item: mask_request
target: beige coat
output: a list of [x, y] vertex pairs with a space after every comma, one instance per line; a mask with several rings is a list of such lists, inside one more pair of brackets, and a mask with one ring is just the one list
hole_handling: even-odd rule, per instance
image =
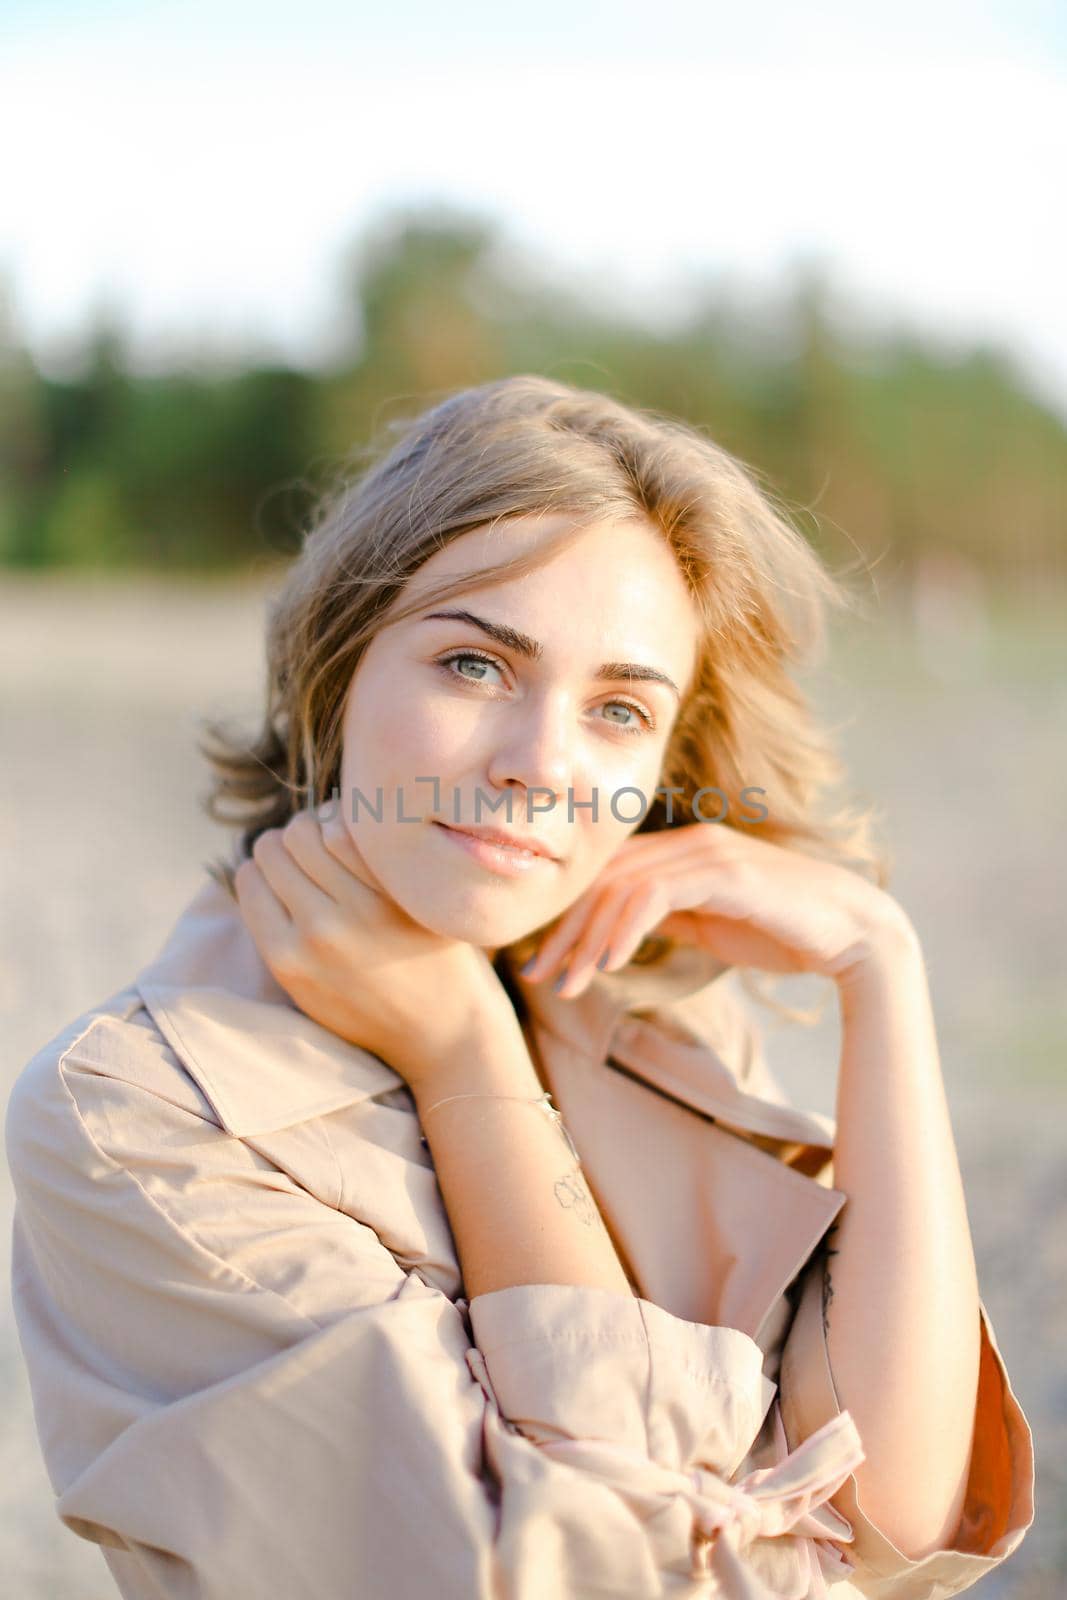
[[5, 1130], [16, 1195], [12, 1291], [42, 1449], [63, 1523], [100, 1547], [123, 1596], [144, 1600], [630, 1600], [655, 1596], [938, 1600], [968, 1587], [1017, 1548], [1033, 1518], [1032, 1440], [985, 1313], [973, 1454], [965, 1513], [951, 1549], [909, 1561], [859, 1508], [853, 1471], [863, 1456], [854, 1421], [837, 1403], [821, 1321], [822, 1237], [847, 1198], [830, 1184], [833, 1121], [788, 1105], [761, 1055], [751, 1006], [699, 951], [676, 949], [663, 973], [630, 965], [570, 1001], [526, 984], [531, 1038], [635, 1292], [546, 1284], [515, 1286], [466, 1299], [445, 1209], [406, 1083], [376, 1056], [333, 1035], [297, 1010], [264, 965], [234, 903], [207, 875], [161, 951], [128, 986], [78, 1018], [24, 1066], [10, 1097]]

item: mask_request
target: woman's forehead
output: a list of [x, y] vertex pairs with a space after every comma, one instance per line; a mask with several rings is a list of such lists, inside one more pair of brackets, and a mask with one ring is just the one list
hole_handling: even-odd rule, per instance
[[[685, 581], [668, 546], [642, 523], [605, 522], [587, 528], [588, 539], [567, 542], [544, 566], [493, 582], [479, 581], [488, 552], [446, 549], [434, 553], [434, 570], [415, 574], [405, 594], [408, 627], [422, 627], [429, 620], [451, 618], [466, 622], [530, 659], [554, 658], [618, 663], [620, 667], [643, 666], [679, 685], [690, 676], [700, 623]], [[467, 579], [471, 581], [446, 600], [434, 600], [443, 579]], [[417, 605], [421, 589], [427, 590], [427, 606]], [[490, 560], [502, 560], [498, 544]]]
[[[667, 614], [666, 626], [677, 626], [690, 611], [697, 616], [683, 572], [664, 536], [643, 518], [606, 518], [576, 526], [568, 517], [519, 518], [484, 525], [460, 535], [425, 561], [404, 587], [405, 611], [425, 593], [429, 601], [442, 582], [460, 582], [465, 601], [494, 599], [497, 607], [564, 606], [569, 617], [574, 607], [597, 613], [588, 619], [602, 628], [611, 626], [613, 619], [639, 621], [646, 613]], [[522, 572], [486, 574], [486, 569], [499, 569], [511, 559], [543, 552], [546, 560]]]

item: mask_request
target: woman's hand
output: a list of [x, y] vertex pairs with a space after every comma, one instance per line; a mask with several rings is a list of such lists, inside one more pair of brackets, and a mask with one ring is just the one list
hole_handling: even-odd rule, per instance
[[254, 842], [252, 857], [238, 866], [234, 879], [242, 917], [268, 969], [302, 1011], [340, 1037], [366, 1048], [400, 1073], [412, 1088], [454, 1059], [475, 1028], [519, 1026], [513, 1006], [486, 953], [474, 945], [436, 935], [411, 919], [386, 896], [338, 815], [326, 822], [304, 809], [283, 828], [266, 829]]
[[727, 965], [758, 968], [777, 973], [817, 973], [844, 983], [884, 939], [911, 935], [911, 924], [897, 901], [853, 871], [721, 825], [695, 823], [648, 834], [631, 834], [597, 879], [547, 932], [531, 965], [522, 974], [528, 982], [544, 981], [566, 966], [566, 977], [558, 992], [567, 999], [582, 992], [599, 967], [609, 972], [626, 964], [647, 934], [654, 933], [706, 948]]

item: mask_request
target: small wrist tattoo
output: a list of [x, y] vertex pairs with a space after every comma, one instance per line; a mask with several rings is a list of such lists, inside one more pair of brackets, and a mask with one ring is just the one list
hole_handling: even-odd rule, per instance
[[585, 1188], [579, 1170], [557, 1180], [554, 1185], [554, 1191], [559, 1204], [565, 1209], [572, 1210], [587, 1227], [593, 1226], [598, 1216], [590, 1195]]

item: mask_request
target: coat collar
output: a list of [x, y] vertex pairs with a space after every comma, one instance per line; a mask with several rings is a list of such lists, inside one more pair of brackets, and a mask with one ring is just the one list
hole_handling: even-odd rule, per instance
[[[568, 1001], [511, 973], [528, 1004], [528, 1029], [549, 1088], [582, 1154], [583, 1169], [621, 1252], [630, 1282], [642, 1296], [689, 1320], [734, 1326], [761, 1340], [782, 1310], [782, 1295], [847, 1199], [828, 1180], [834, 1123], [789, 1105], [768, 1073], [740, 1010], [714, 978], [719, 968], [707, 955], [679, 945], [660, 966], [597, 975], [583, 995]], [[164, 945], [130, 985], [228, 1133], [257, 1143], [286, 1171], [295, 1147], [286, 1130], [377, 1096], [400, 1109], [413, 1110], [411, 1093], [399, 1074], [371, 1052], [341, 1039], [300, 1012], [266, 969], [234, 899], [210, 875], [174, 924]], [[376, 1195], [383, 1235], [442, 1286], [456, 1282], [457, 1264], [427, 1242], [424, 1224], [401, 1219], [388, 1196]], [[634, 1179], [646, 1170], [653, 1190]]]
[[372, 1053], [333, 1034], [299, 1010], [265, 965], [233, 898], [209, 875], [176, 921], [157, 955], [136, 974], [133, 984], [167, 1042], [199, 1083], [226, 1131], [241, 1138], [265, 1134], [335, 1111], [402, 1084], [401, 1076]]
[[[341, 1039], [300, 1011], [267, 969], [232, 897], [209, 874], [172, 928], [158, 954], [137, 974], [133, 984], [170, 1046], [196, 1078], [226, 1130], [239, 1138], [270, 1133], [405, 1086], [401, 1075], [370, 1051]], [[732, 998], [723, 1009], [718, 999], [719, 962], [696, 947], [678, 945], [655, 967], [630, 964], [614, 973], [598, 973], [582, 996], [564, 1000], [543, 984], [529, 984], [511, 970], [525, 1001], [535, 1036], [555, 1058], [560, 1049], [598, 1066], [608, 1059], [668, 1096], [740, 1131], [812, 1147], [815, 1171], [833, 1151], [833, 1119], [790, 1106], [764, 1071], [739, 1075], [746, 1064], [734, 1049], [717, 1051], [708, 1018], [737, 1017]]]
[[753, 1034], [721, 964], [705, 950], [678, 944], [655, 966], [628, 965], [613, 973], [597, 974], [581, 996], [568, 1000], [555, 995], [550, 986], [516, 981], [538, 1029], [579, 1056], [598, 1063], [607, 1060], [689, 1107], [745, 1133], [813, 1147], [806, 1163], [816, 1170], [829, 1159], [834, 1142], [835, 1121], [821, 1113], [794, 1108], [785, 1098], [754, 1043]]

